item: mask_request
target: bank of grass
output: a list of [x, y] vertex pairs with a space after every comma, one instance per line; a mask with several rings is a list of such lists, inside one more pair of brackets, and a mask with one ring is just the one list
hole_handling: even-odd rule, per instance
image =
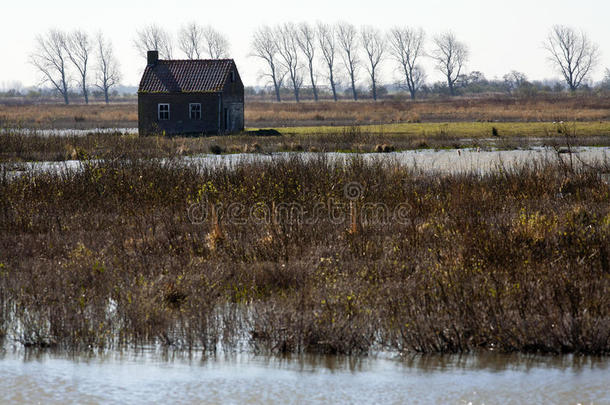
[[367, 101], [343, 101], [336, 103], [331, 101], [292, 103], [247, 102], [246, 120], [249, 125], [275, 126], [340, 125], [395, 123], [442, 122], [491, 122], [495, 121], [510, 122], [585, 121], [610, 120], [610, 98], [603, 96], [585, 95], [579, 96], [561, 95], [541, 97], [518, 98], [499, 95], [475, 97], [463, 97], [439, 99], [424, 99], [415, 101], [387, 100], [377, 102]]
[[[414, 123], [404, 123], [373, 125], [363, 125], [355, 127], [360, 133], [369, 134], [375, 134], [381, 136], [418, 138], [425, 139], [429, 137], [447, 137], [455, 140], [464, 139], [475, 139], [499, 137], [514, 138], [537, 138], [562, 137], [566, 128], [581, 137], [589, 137], [593, 136], [606, 137], [610, 136], [610, 121], [597, 121], [595, 122], [500, 122], [492, 123], [470, 122]], [[320, 126], [287, 127], [277, 129], [287, 135], [317, 135], [334, 134], [351, 130], [354, 126]]]
[[384, 125], [331, 127], [327, 126], [278, 128], [280, 136], [257, 136], [247, 133], [235, 135], [200, 137], [137, 136], [95, 132], [85, 135], [61, 135], [23, 134], [7, 129], [0, 136], [0, 162], [49, 161], [60, 161], [78, 159], [101, 159], [117, 157], [130, 158], [161, 158], [179, 155], [183, 156], [210, 153], [266, 153], [292, 151], [333, 152], [351, 152], [366, 153], [380, 151], [394, 151], [418, 149], [465, 148], [488, 148], [511, 149], [545, 145], [550, 146], [606, 146], [610, 145], [610, 122], [580, 122], [576, 123], [492, 123], [394, 124]]
[[4, 126], [46, 129], [55, 128], [85, 128], [83, 129], [137, 127], [137, 103], [119, 103], [106, 105], [101, 103], [87, 105], [77, 104], [72, 105], [52, 104], [0, 105], [0, 124]]
[[[301, 352], [363, 354], [380, 349], [402, 352], [439, 353], [477, 351], [610, 354], [610, 187], [602, 174], [610, 172], [610, 166], [572, 168], [558, 161], [537, 161], [515, 169], [500, 168], [487, 174], [428, 174], [385, 161], [366, 162], [356, 157], [344, 164], [321, 158], [306, 161], [294, 156], [269, 162], [242, 163], [232, 167], [200, 168], [172, 159], [167, 161], [110, 159], [85, 165], [85, 170], [43, 174], [28, 172], [17, 178], [0, 175], [0, 334], [27, 346], [78, 349], [117, 348], [151, 343], [179, 349], [211, 350], [240, 348], [271, 353]], [[367, 212], [367, 203], [386, 210]], [[286, 214], [301, 206], [302, 214]]]
[[[337, 103], [330, 101], [296, 103], [292, 102], [273, 103], [246, 98], [245, 117], [247, 127], [279, 127], [329, 125], [355, 125], [397, 123], [440, 122], [542, 122], [565, 121], [606, 121], [610, 119], [610, 97], [603, 95], [565, 95], [526, 97], [514, 97], [499, 95], [489, 95], [477, 97], [462, 97], [439, 99], [424, 99], [413, 102], [405, 100], [384, 100], [377, 102], [368, 100], [356, 102], [344, 100]], [[42, 128], [98, 128], [137, 127], [137, 103], [109, 104], [93, 103], [89, 105], [75, 104], [66, 106], [59, 104], [30, 104], [14, 105], [0, 104], [0, 125]]]

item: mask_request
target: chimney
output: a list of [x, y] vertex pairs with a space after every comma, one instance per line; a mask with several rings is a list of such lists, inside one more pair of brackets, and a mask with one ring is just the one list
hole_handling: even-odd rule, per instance
[[159, 58], [158, 57], [158, 51], [156, 50], [152, 50], [147, 52], [147, 61], [149, 66], [153, 66], [157, 64]]

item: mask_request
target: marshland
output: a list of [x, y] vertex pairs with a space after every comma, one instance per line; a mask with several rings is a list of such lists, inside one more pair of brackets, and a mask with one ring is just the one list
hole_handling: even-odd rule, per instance
[[152, 345], [209, 351], [243, 346], [262, 353], [302, 353], [367, 354], [383, 349], [402, 353], [457, 353], [485, 350], [509, 352], [607, 354], [610, 348], [609, 287], [610, 187], [604, 173], [610, 172], [608, 161], [574, 167], [559, 159], [536, 160], [484, 174], [471, 173], [441, 174], [420, 171], [383, 159], [368, 162], [357, 156], [342, 163], [324, 157], [305, 160], [295, 155], [264, 162], [247, 162], [229, 167], [203, 167], [175, 159], [107, 159], [87, 162], [82, 171], [32, 172], [10, 179], [4, 170], [0, 184], [1, 228], [0, 298], [2, 336], [30, 347], [52, 347], [72, 350], [132, 347]]
[[[164, 11], [164, 25], [143, 23], [149, 10], [140, 7], [136, 17], [122, 4], [96, 10], [94, 23], [78, 28], [63, 14], [61, 28], [44, 28], [64, 6], [38, 10], [46, 19], [29, 24], [40, 27], [26, 56], [19, 40], [0, 66], [0, 295], [0, 398], [10, 403], [137, 403], [141, 402], [218, 403], [607, 403], [610, 360], [610, 76], [599, 45], [583, 30], [550, 23], [550, 4], [511, 5], [501, 16], [519, 23], [497, 29], [497, 13], [474, 21], [456, 12], [438, 13], [426, 23], [423, 2], [415, 11], [378, 14], [366, 4], [366, 20], [351, 15], [360, 5], [323, 4], [325, 10], [355, 22], [318, 20], [300, 9], [301, 23], [259, 15], [264, 5], [246, 2], [213, 13], [216, 3], [187, 5], [200, 21], [184, 22], [178, 5], [149, 8]], [[39, 86], [4, 80], [27, 74], [23, 62], [38, 76]], [[205, 25], [205, 16], [228, 14], [234, 24]], [[585, 25], [601, 41], [601, 23], [588, 16]], [[405, 25], [412, 14], [429, 30]], [[542, 67], [541, 45], [555, 77]], [[113, 26], [95, 32], [104, 15]], [[536, 16], [535, 24], [524, 21], [523, 9]], [[475, 7], [484, 15], [499, 5]], [[247, 21], [240, 21], [240, 10], [250, 8]], [[443, 10], [475, 8], [443, 4]], [[23, 18], [8, 18], [3, 30]], [[254, 28], [251, 21], [273, 21]], [[12, 26], [11, 37], [24, 27]]]
[[[0, 139], [2, 227], [0, 290], [0, 337], [23, 346], [67, 350], [121, 349], [153, 346], [209, 352], [237, 349], [270, 354], [303, 353], [362, 355], [388, 351], [398, 353], [459, 353], [489, 351], [532, 353], [607, 354], [610, 349], [608, 239], [610, 235], [610, 166], [604, 148], [598, 158], [583, 160], [577, 147], [606, 145], [610, 131], [606, 118], [605, 99], [579, 102], [566, 97], [542, 118], [580, 116], [580, 121], [532, 122], [520, 115], [533, 106], [493, 100], [399, 103], [255, 103], [246, 111], [250, 121], [276, 124], [270, 134], [252, 129], [241, 135], [195, 137], [141, 136], [96, 130], [130, 121], [130, 105], [2, 107], [5, 128]], [[544, 147], [548, 151], [510, 164], [495, 160], [460, 167], [460, 147], [475, 151], [526, 149]], [[409, 163], [393, 151], [445, 150], [454, 157], [446, 163], [457, 170]], [[38, 108], [62, 119], [81, 116], [86, 134], [45, 133], [49, 128], [61, 129], [35, 112]], [[235, 158], [225, 165], [202, 164], [195, 156], [253, 153], [253, 159]], [[411, 119], [420, 105], [441, 120], [450, 109], [456, 122], [420, 122]], [[42, 172], [27, 162], [60, 162], [77, 160], [80, 166], [58, 166]], [[525, 118], [523, 122], [467, 122], [486, 111], [496, 119]], [[337, 121], [329, 126], [307, 126], [312, 114], [328, 114], [318, 121]], [[351, 152], [340, 159], [324, 152]], [[545, 99], [530, 102], [544, 110]], [[281, 127], [284, 118], [299, 125]], [[409, 111], [410, 117], [396, 115], [400, 109]], [[371, 123], [364, 125], [355, 116], [366, 117]]]

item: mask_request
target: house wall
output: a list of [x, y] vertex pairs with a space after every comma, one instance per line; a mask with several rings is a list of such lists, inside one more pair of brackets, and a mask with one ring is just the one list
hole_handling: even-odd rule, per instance
[[[178, 93], [174, 94], [140, 93], [138, 99], [139, 135], [168, 134], [215, 134], [219, 132], [219, 108], [221, 101], [221, 93]], [[202, 107], [202, 115], [201, 120], [191, 120], [189, 116], [189, 103], [200, 103]], [[158, 120], [158, 103], [170, 103], [170, 120]]]
[[[235, 74], [235, 80], [231, 83], [230, 75], [223, 89], [222, 96], [223, 117], [221, 129], [226, 132], [239, 132], [244, 130], [244, 85], [236, 68], [233, 64], [233, 70]], [[224, 118], [225, 108], [229, 115], [228, 120]]]

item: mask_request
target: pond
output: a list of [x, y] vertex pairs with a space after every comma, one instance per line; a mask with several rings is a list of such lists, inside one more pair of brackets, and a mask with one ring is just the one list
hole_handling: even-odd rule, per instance
[[82, 355], [68, 356], [22, 351], [10, 351], [0, 355], [0, 399], [12, 403], [179, 403], [240, 404], [297, 403], [418, 403], [473, 404], [515, 403], [605, 404], [610, 402], [609, 372], [610, 358], [568, 356], [548, 357], [490, 354], [451, 356], [418, 356], [397, 359], [391, 356], [351, 358], [329, 356], [269, 357], [240, 354], [205, 357], [183, 354], [161, 354], [154, 352], [125, 353], [113, 352], [92, 356]]

